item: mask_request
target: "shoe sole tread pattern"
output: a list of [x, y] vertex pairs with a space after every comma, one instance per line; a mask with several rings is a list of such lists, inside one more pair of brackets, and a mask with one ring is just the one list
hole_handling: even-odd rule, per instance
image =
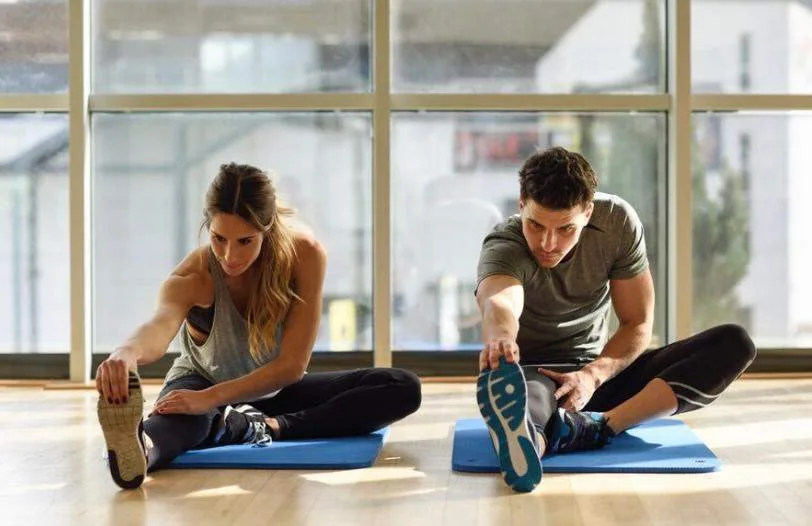
[[100, 396], [97, 405], [97, 412], [107, 448], [109, 469], [115, 483], [123, 489], [133, 489], [138, 487], [142, 484], [146, 474], [147, 464], [141, 436], [144, 401], [140, 381], [136, 373], [130, 372], [128, 388], [128, 399], [126, 404], [111, 404], [105, 398]]
[[500, 364], [497, 369], [483, 371], [477, 381], [477, 400], [480, 411], [487, 426], [499, 461], [501, 472], [506, 483], [515, 491], [524, 492], [532, 491], [539, 483], [542, 477], [541, 463], [528, 431], [527, 394], [525, 379], [520, 367], [500, 359]]

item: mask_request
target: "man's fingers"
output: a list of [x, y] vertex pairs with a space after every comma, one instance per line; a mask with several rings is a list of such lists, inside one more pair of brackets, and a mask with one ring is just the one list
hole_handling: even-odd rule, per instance
[[568, 394], [565, 401], [560, 405], [566, 410], [576, 412], [582, 410], [588, 400], [586, 399], [580, 391], [573, 389]]
[[572, 391], [572, 387], [568, 385], [563, 385], [557, 389], [554, 393], [555, 400], [559, 400], [564, 396], [568, 394]]
[[519, 350], [515, 342], [505, 339], [494, 339], [485, 345], [483, 351], [480, 355], [480, 371], [489, 368], [493, 370], [499, 367], [500, 356], [504, 356], [506, 361], [510, 363], [516, 363], [520, 360]]
[[515, 363], [520, 361], [520, 350], [518, 346], [514, 345], [513, 347], [512, 345], [512, 350]]
[[498, 368], [499, 362], [499, 357], [502, 352], [502, 342], [499, 342], [495, 345], [491, 346], [488, 358], [488, 361], [491, 369], [495, 369]]
[[[575, 402], [577, 398], [577, 393], [573, 389], [569, 388], [560, 396], [556, 396], [556, 398], [559, 402], [560, 407], [567, 411], [577, 411]], [[556, 394], [564, 389], [561, 388], [555, 392]]]
[[499, 355], [496, 353], [492, 353], [492, 354], [489, 361], [490, 369], [494, 370], [498, 368], [499, 366]]
[[504, 354], [504, 342], [500, 340], [491, 348], [489, 359], [491, 369], [495, 369], [498, 368], [499, 362], [499, 357]]
[[478, 357], [479, 371], [481, 372], [488, 367], [487, 357], [488, 353], [488, 346], [486, 345], [480, 353]]
[[537, 371], [552, 379], [559, 384], [563, 383], [564, 374], [553, 371], [545, 368], [539, 367]]

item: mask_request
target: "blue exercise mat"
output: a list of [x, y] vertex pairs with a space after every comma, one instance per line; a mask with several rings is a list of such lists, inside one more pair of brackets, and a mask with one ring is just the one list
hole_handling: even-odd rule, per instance
[[369, 467], [374, 463], [389, 433], [388, 427], [363, 436], [274, 442], [266, 447], [257, 447], [246, 444], [225, 446], [187, 451], [175, 459], [168, 467], [177, 468], [282, 469], [347, 469]]
[[[676, 419], [665, 418], [651, 421], [626, 431], [613, 439], [604, 449], [547, 456], [542, 459], [543, 471], [548, 472], [570, 472], [689, 473], [701, 473], [715, 471], [721, 468], [721, 462], [687, 425]], [[454, 471], [471, 472], [499, 472], [498, 461], [485, 425], [481, 419], [461, 419], [456, 422], [453, 443], [452, 466]]]

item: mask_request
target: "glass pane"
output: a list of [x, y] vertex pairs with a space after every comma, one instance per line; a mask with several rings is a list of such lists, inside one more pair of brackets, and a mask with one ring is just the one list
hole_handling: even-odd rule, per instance
[[167, 92], [178, 93], [234, 93], [259, 92], [282, 93], [338, 91], [365, 92], [370, 90], [370, 0], [317, 0], [306, 2], [273, 2], [261, 0], [194, 0], [168, 2], [164, 0], [94, 0], [93, 5], [93, 86], [95, 92], [114, 93], [122, 92], [141, 93]]
[[392, 89], [397, 92], [482, 93], [645, 93], [664, 91], [664, 2], [660, 0], [603, 0], [599, 1], [567, 0], [522, 0], [507, 2], [488, 0], [393, 0], [392, 5], [392, 40], [393, 72]]
[[747, 93], [812, 94], [812, 6], [809, 2], [788, 0], [755, 0], [728, 2], [712, 0], [694, 0], [692, 6], [692, 86], [696, 93]]
[[371, 350], [371, 118], [365, 114], [220, 114], [96, 114], [92, 120], [93, 144], [93, 328], [95, 352], [109, 352], [151, 315], [159, 285], [188, 252], [207, 241], [207, 235], [198, 236], [204, 196], [221, 163], [233, 161], [252, 164], [274, 173], [281, 200], [297, 209], [300, 225], [311, 230], [326, 248], [329, 260], [324, 295], [324, 310], [316, 350]]
[[68, 179], [67, 157], [68, 141], [67, 118], [63, 115], [0, 114], [0, 240], [0, 291], [0, 353], [67, 353], [70, 346], [70, 299]]
[[694, 114], [695, 152], [693, 173], [694, 209], [693, 257], [694, 273], [694, 330], [701, 330], [720, 323], [735, 322], [747, 327], [759, 347], [812, 347], [812, 309], [808, 306], [812, 292], [812, 275], [809, 271], [809, 262], [812, 258], [812, 233], [808, 199], [812, 192], [812, 179], [809, 175], [812, 157], [807, 138], [812, 136], [812, 113], [763, 114]]
[[30, 0], [21, 2], [5, 0], [0, 2], [0, 93], [40, 93], [63, 92], [67, 90], [68, 78], [68, 41], [67, 0]]
[[393, 249], [393, 321], [394, 347], [401, 350], [478, 349], [481, 344], [481, 323], [474, 296], [477, 262], [482, 240], [495, 224], [518, 211], [518, 171], [524, 160], [538, 148], [560, 145], [583, 152], [599, 173], [599, 190], [620, 195], [635, 207], [644, 225], [649, 259], [658, 291], [654, 344], [663, 343], [665, 301], [664, 172], [665, 116], [660, 114], [512, 113], [444, 113], [424, 114], [402, 113], [393, 115], [392, 149]]

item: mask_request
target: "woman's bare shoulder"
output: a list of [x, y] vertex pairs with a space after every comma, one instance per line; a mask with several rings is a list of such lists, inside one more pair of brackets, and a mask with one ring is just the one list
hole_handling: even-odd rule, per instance
[[208, 265], [209, 251], [211, 251], [207, 245], [195, 249], [188, 254], [173, 270], [171, 276], [184, 277], [198, 276], [201, 277], [210, 277], [210, 273]]
[[324, 247], [315, 236], [309, 233], [305, 233], [297, 232], [294, 236], [294, 244], [296, 252], [296, 260], [293, 272], [293, 280], [299, 283], [322, 283], [325, 275], [327, 262], [327, 255]]
[[180, 288], [193, 297], [193, 303], [199, 305], [209, 304], [213, 295], [213, 283], [209, 267], [209, 257], [210, 249], [207, 244], [192, 251], [175, 267], [167, 281], [172, 282], [175, 288]]
[[294, 244], [297, 256], [300, 263], [306, 263], [314, 261], [326, 260], [326, 250], [319, 240], [311, 232], [305, 231], [294, 231]]

